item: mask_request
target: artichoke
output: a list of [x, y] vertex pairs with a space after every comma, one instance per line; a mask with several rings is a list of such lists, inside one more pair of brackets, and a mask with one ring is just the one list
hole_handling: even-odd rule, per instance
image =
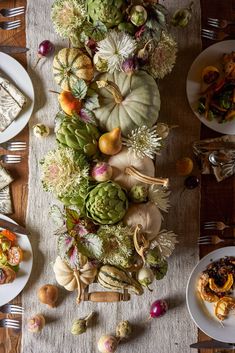
[[99, 224], [114, 224], [120, 221], [124, 216], [127, 210], [128, 206], [128, 201], [125, 193], [121, 187], [117, 184], [111, 181], [106, 181], [108, 182], [101, 183], [94, 187], [88, 194], [86, 198], [86, 212], [88, 217], [92, 219]]
[[87, 156], [91, 157], [95, 155], [98, 150], [97, 145], [97, 141], [100, 135], [98, 130], [94, 125], [90, 123], [86, 123], [82, 121], [77, 117], [73, 116], [72, 118], [66, 116], [62, 121], [57, 131], [56, 132], [56, 136], [57, 140], [61, 145], [66, 146], [85, 153]]
[[122, 21], [123, 15], [123, 8], [122, 8], [125, 2], [126, 1], [120, 0], [88, 0], [87, 3], [88, 15], [92, 20], [93, 22], [100, 21], [105, 24], [108, 28], [116, 26]]

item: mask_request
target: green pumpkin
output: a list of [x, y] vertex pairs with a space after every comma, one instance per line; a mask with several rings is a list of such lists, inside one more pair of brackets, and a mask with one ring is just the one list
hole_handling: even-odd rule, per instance
[[143, 71], [139, 71], [131, 75], [116, 71], [112, 74], [106, 73], [99, 75], [96, 79], [97, 86], [102, 88], [97, 89], [99, 96], [100, 107], [94, 110], [98, 122], [100, 127], [103, 131], [110, 131], [116, 127], [120, 127], [123, 136], [127, 136], [132, 130], [144, 125], [151, 128], [157, 121], [160, 108], [160, 96], [158, 87], [155, 81], [150, 75]]

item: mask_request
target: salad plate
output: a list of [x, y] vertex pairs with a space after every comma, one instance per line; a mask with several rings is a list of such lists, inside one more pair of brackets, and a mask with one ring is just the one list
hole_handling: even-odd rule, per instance
[[[16, 297], [23, 289], [27, 283], [29, 279], [31, 273], [33, 262], [33, 254], [31, 245], [27, 235], [20, 234], [16, 233], [17, 237], [17, 243], [23, 251], [23, 260], [19, 266], [19, 271], [17, 272], [15, 280], [12, 283], [0, 285], [0, 306], [4, 305]], [[0, 218], [17, 224], [17, 223], [8, 217], [4, 215], [0, 214]]]
[[229, 343], [234, 343], [235, 339], [234, 335], [235, 325], [235, 316], [231, 314], [228, 318], [221, 323], [216, 317], [214, 313], [214, 303], [210, 303], [202, 300], [197, 290], [197, 286], [199, 278], [201, 274], [207, 267], [211, 263], [227, 256], [235, 257], [235, 246], [230, 246], [218, 249], [210, 253], [200, 260], [193, 270], [190, 276], [187, 284], [186, 295], [186, 299], [188, 310], [192, 319], [199, 328], [207, 335], [215, 340], [224, 342]]
[[27, 72], [20, 63], [10, 56], [4, 53], [0, 52], [0, 73], [16, 86], [22, 93], [27, 99], [27, 102], [17, 118], [2, 132], [0, 134], [0, 143], [6, 142], [17, 135], [24, 128], [28, 122], [32, 114], [34, 105], [34, 89], [30, 78]]
[[198, 101], [200, 97], [200, 93], [202, 89], [202, 71], [205, 67], [210, 66], [214, 66], [222, 70], [221, 59], [224, 53], [230, 53], [234, 51], [235, 45], [235, 40], [226, 40], [212, 45], [200, 53], [196, 58], [192, 64], [189, 70], [186, 83], [186, 92], [188, 101], [191, 108], [193, 112], [201, 122], [209, 128], [220, 133], [225, 134], [235, 134], [235, 119], [232, 120], [225, 123], [218, 123], [215, 119], [211, 121], [207, 119], [202, 115], [199, 114], [197, 110], [198, 106]]

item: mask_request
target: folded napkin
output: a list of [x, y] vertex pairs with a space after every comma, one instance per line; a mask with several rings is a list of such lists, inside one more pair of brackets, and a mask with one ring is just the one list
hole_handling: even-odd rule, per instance
[[219, 151], [228, 153], [234, 151], [235, 151], [235, 136], [230, 135], [226, 135], [217, 138], [201, 140], [193, 143], [193, 150], [200, 163], [201, 171], [202, 169], [202, 174], [214, 174], [218, 182], [222, 181], [226, 178], [235, 174], [235, 161], [233, 160], [229, 161], [222, 165], [214, 166], [210, 163], [209, 158], [210, 153], [214, 151]]
[[12, 213], [12, 203], [11, 199], [10, 190], [9, 184], [13, 181], [13, 179], [5, 169], [0, 165], [0, 213], [4, 214], [8, 214]]
[[11, 83], [6, 79], [1, 76], [0, 77], [0, 132], [4, 131], [17, 117], [21, 111], [26, 102], [27, 101], [25, 96]]

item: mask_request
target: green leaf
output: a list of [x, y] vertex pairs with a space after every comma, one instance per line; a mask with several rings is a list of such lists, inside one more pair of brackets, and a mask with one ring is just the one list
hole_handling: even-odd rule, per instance
[[96, 41], [100, 41], [105, 38], [105, 37], [107, 33], [107, 27], [100, 21], [95, 21], [93, 25], [90, 23], [86, 24], [84, 30], [85, 34], [92, 39]]
[[79, 114], [80, 115], [80, 119], [86, 123], [90, 123], [96, 125], [95, 114], [90, 110], [83, 108], [82, 108]]
[[87, 93], [88, 88], [86, 82], [82, 79], [78, 79], [72, 89], [72, 93], [74, 97], [81, 100], [84, 99]]
[[66, 226], [68, 231], [70, 231], [75, 227], [78, 222], [79, 224], [79, 215], [77, 211], [69, 208], [66, 208]]
[[64, 215], [61, 211], [59, 207], [56, 205], [52, 205], [49, 212], [49, 216], [51, 216], [51, 217], [54, 222], [58, 227], [62, 227], [64, 224]]
[[98, 259], [102, 256], [103, 252], [103, 242], [97, 234], [90, 233], [79, 239], [77, 245], [78, 249], [81, 254], [90, 258], [94, 258]]
[[62, 110], [58, 112], [55, 117], [54, 124], [54, 132], [56, 133], [59, 129], [61, 124], [66, 117], [68, 117], [67, 113], [66, 115]]
[[92, 89], [89, 88], [87, 92], [87, 96], [84, 104], [84, 108], [89, 109], [87, 110], [92, 110], [100, 107], [99, 98], [98, 94]]

